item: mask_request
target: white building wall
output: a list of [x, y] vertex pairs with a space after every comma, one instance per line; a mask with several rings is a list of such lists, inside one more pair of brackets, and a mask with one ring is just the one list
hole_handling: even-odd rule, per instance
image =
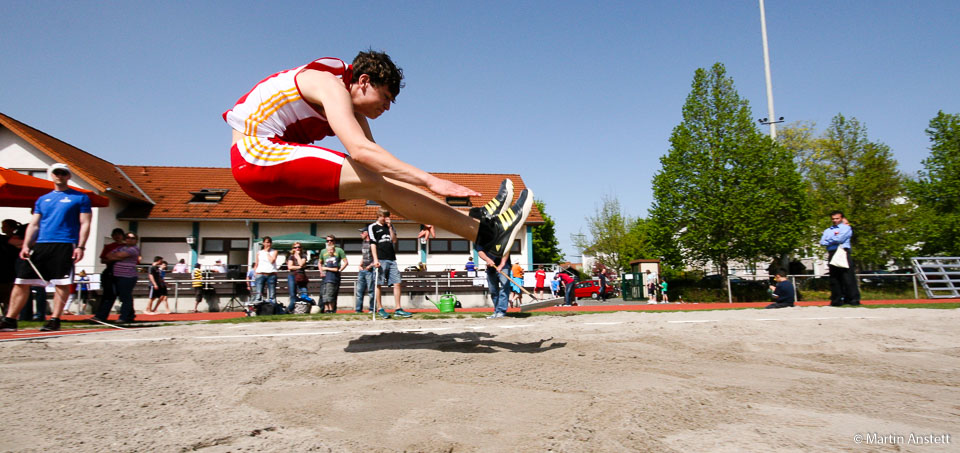
[[[121, 223], [116, 221], [116, 214], [126, 206], [125, 202], [111, 195], [106, 195], [110, 200], [110, 206], [102, 208], [93, 208], [92, 220], [84, 257], [76, 266], [76, 271], [83, 270], [89, 272], [98, 272], [104, 267], [98, 261], [99, 252], [103, 244], [111, 242], [109, 235], [110, 231], [117, 226], [124, 227]], [[48, 156], [5, 128], [0, 130], [0, 166], [12, 169], [45, 169], [56, 162]], [[10, 218], [23, 223], [28, 223], [31, 217], [30, 208], [20, 208], [0, 207], [0, 219]], [[75, 174], [70, 181], [70, 185], [98, 193], [92, 185]]]

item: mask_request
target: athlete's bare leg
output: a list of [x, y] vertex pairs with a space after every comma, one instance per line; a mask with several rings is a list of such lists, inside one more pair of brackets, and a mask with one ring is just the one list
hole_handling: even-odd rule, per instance
[[340, 176], [339, 197], [343, 199], [368, 199], [377, 201], [404, 217], [421, 223], [434, 225], [471, 241], [476, 239], [479, 226], [479, 221], [448, 205], [425, 190], [413, 185], [383, 177], [354, 162], [351, 158], [346, 158], [343, 163]]

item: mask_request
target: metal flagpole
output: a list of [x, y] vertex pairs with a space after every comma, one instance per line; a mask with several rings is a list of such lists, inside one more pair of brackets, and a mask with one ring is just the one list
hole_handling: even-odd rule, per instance
[[761, 26], [764, 60], [766, 83], [766, 89], [768, 105], [769, 119], [770, 135], [771, 139], [776, 139], [776, 132], [774, 108], [774, 103], [772, 91], [772, 85], [770, 67], [767, 34], [765, 18], [764, 0], [759, 0], [761, 19]]

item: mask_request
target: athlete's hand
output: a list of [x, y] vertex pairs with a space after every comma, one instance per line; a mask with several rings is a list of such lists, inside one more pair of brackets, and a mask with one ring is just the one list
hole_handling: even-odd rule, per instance
[[481, 193], [444, 179], [434, 177], [434, 178], [429, 181], [427, 187], [436, 194], [446, 196], [458, 196], [462, 197], [467, 196], [481, 196]]
[[31, 249], [28, 247], [22, 247], [21, 251], [19, 255], [20, 259], [25, 260], [29, 259], [31, 254]]

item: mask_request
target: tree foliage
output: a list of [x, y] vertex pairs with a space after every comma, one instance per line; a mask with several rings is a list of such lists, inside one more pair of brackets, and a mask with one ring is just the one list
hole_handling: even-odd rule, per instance
[[926, 132], [931, 142], [931, 155], [922, 161], [923, 169], [919, 171], [917, 178], [907, 182], [908, 193], [918, 207], [915, 217], [922, 255], [939, 255], [960, 256], [960, 114], [949, 114], [939, 111], [936, 117], [932, 119]]
[[[868, 139], [866, 128], [857, 119], [838, 114], [820, 137], [815, 138], [805, 130], [788, 132], [786, 136], [795, 139], [785, 145], [795, 149], [808, 184], [810, 198], [813, 203], [813, 213], [821, 230], [830, 225], [826, 220], [831, 211], [842, 210], [854, 228], [854, 254], [858, 265], [869, 268], [883, 265], [892, 259], [905, 258], [910, 239], [905, 233], [912, 205], [903, 198], [904, 180], [888, 146]], [[818, 232], [810, 236], [812, 240], [820, 239]]]
[[626, 273], [630, 268], [630, 261], [643, 258], [647, 259], [656, 258], [658, 254], [650, 241], [649, 222], [644, 219], [631, 217], [623, 212], [619, 200], [613, 196], [605, 196], [594, 214], [586, 219], [590, 234], [589, 239], [581, 235], [572, 235], [572, 240], [581, 250], [585, 250], [596, 256], [596, 263], [608, 269]]
[[652, 239], [666, 262], [672, 264], [699, 264], [712, 261], [726, 276], [728, 260], [752, 260], [762, 256], [775, 257], [790, 253], [805, 241], [809, 223], [809, 208], [802, 181], [791, 152], [757, 131], [747, 101], [740, 98], [723, 65], [717, 62], [710, 70], [700, 68], [695, 72], [691, 91], [683, 107], [683, 118], [670, 137], [671, 148], [661, 159], [662, 168], [653, 179], [654, 203], [650, 211]]
[[563, 261], [563, 254], [560, 249], [558, 240], [556, 236], [555, 221], [545, 212], [545, 203], [541, 200], [535, 200], [534, 202], [542, 216], [544, 220], [544, 224], [532, 227], [533, 251], [533, 259], [534, 263], [558, 263]]

